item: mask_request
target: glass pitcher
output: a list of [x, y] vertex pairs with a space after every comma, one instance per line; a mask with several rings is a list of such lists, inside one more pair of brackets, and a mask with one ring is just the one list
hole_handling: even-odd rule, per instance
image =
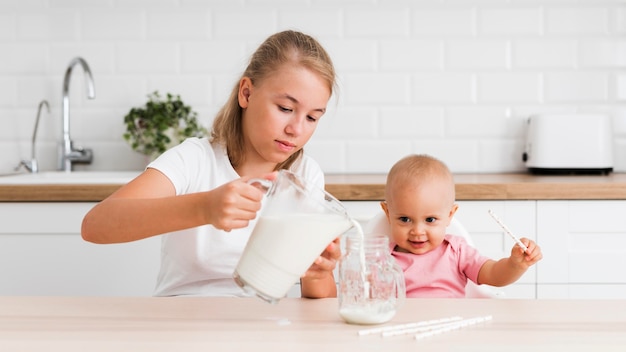
[[390, 321], [395, 315], [405, 298], [405, 283], [403, 273], [390, 253], [388, 237], [380, 235], [351, 235], [346, 237], [346, 252], [339, 262], [338, 273], [339, 288], [338, 292], [339, 314], [347, 323], [356, 324], [380, 324]]
[[332, 195], [288, 171], [280, 170], [276, 179], [272, 181], [261, 179], [253, 179], [248, 182], [257, 185], [266, 191], [266, 202], [235, 270], [233, 277], [236, 283], [246, 291], [272, 303], [277, 303], [301, 277], [329, 243], [352, 227], [354, 221], [349, 218], [343, 205]]

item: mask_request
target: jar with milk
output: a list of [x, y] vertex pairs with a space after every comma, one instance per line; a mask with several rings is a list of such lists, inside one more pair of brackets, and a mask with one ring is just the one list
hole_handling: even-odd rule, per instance
[[339, 314], [347, 323], [356, 324], [380, 324], [390, 321], [395, 315], [397, 310], [405, 298], [405, 285], [403, 273], [390, 253], [388, 237], [378, 235], [359, 235], [346, 236], [346, 253], [339, 262], [338, 273], [339, 288], [338, 292]]

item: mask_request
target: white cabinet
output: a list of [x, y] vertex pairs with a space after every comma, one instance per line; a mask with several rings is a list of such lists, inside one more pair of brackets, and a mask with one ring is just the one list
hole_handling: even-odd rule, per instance
[[[626, 298], [626, 242], [626, 200], [557, 201], [539, 200], [522, 201], [460, 201], [456, 217], [470, 233], [478, 249], [484, 254], [496, 259], [509, 255], [513, 243], [486, 212], [491, 208], [517, 236], [532, 238], [541, 246], [544, 258], [515, 283], [503, 288], [494, 288], [508, 298]], [[85, 242], [79, 234], [83, 216], [95, 203], [76, 203], [0, 203], [0, 295], [91, 295], [152, 296], [160, 261], [160, 237], [155, 237], [129, 243], [102, 245]], [[349, 215], [363, 224], [381, 211], [379, 201], [344, 201]], [[290, 295], [299, 296], [299, 287], [295, 286]]]
[[626, 298], [626, 221], [626, 201], [537, 201], [537, 231], [545, 258], [538, 264], [538, 298], [574, 298], [578, 299], [593, 298]]
[[[510, 256], [510, 252], [514, 245], [513, 241], [487, 213], [490, 209], [497, 215], [518, 238], [525, 237], [533, 240], [539, 243], [536, 228], [536, 201], [458, 201], [459, 209], [455, 216], [466, 228], [471, 235], [475, 245], [481, 253], [495, 260]], [[516, 283], [503, 287], [492, 288], [497, 292], [502, 292], [506, 298], [536, 298], [537, 280], [537, 265], [530, 268]]]
[[104, 245], [94, 244], [84, 241], [80, 235], [80, 228], [83, 216], [96, 203], [0, 203], [0, 295], [95, 295], [118, 296], [148, 296], [152, 295], [159, 267], [160, 253], [160, 238], [156, 237], [129, 243]]

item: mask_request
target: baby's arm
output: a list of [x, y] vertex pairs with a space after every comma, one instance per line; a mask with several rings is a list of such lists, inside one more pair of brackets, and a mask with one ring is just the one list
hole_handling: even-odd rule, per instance
[[526, 272], [528, 268], [542, 259], [541, 248], [533, 241], [523, 237], [521, 240], [528, 248], [525, 253], [517, 244], [512, 248], [510, 257], [501, 259], [497, 261], [489, 260], [483, 264], [478, 275], [478, 283], [499, 287], [508, 285], [516, 281]]

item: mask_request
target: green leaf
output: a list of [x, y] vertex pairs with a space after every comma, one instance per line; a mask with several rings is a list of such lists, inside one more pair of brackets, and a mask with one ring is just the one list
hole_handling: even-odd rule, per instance
[[137, 152], [154, 157], [190, 137], [203, 137], [209, 132], [199, 124], [196, 113], [188, 106], [184, 104], [179, 95], [167, 93], [164, 98], [156, 91], [147, 96], [148, 100], [143, 107], [133, 107], [124, 118], [126, 130], [123, 135], [124, 140]]

